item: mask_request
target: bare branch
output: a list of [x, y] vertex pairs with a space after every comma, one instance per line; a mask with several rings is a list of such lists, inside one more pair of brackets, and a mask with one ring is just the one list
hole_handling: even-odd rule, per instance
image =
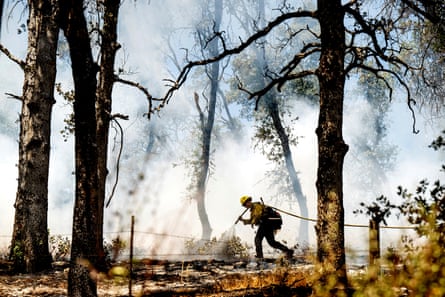
[[20, 101], [23, 101], [23, 97], [10, 93], [5, 93], [5, 94], [13, 99], [16, 99]]
[[[346, 74], [356, 68], [360, 68], [372, 73], [379, 79], [383, 80], [390, 91], [390, 99], [392, 96], [392, 89], [384, 77], [378, 74], [383, 72], [389, 74], [396, 79], [405, 90], [407, 94], [407, 105], [412, 115], [413, 123], [412, 130], [414, 134], [419, 132], [416, 128], [416, 118], [413, 106], [417, 102], [412, 98], [410, 89], [408, 85], [399, 73], [388, 68], [388, 65], [399, 69], [404, 68], [404, 75], [410, 70], [421, 70], [421, 67], [415, 67], [405, 62], [398, 56], [403, 48], [396, 49], [394, 48], [388, 48], [389, 34], [389, 30], [386, 26], [392, 29], [396, 21], [391, 21], [389, 24], [383, 21], [375, 24], [368, 23], [362, 16], [359, 11], [349, 6], [344, 6], [346, 12], [350, 14], [357, 22], [362, 29], [350, 32], [352, 36], [348, 54], [352, 54], [352, 60], [346, 68], [345, 71]], [[355, 36], [360, 34], [365, 34], [370, 37], [371, 42], [368, 46], [362, 47], [354, 47]], [[382, 48], [378, 42], [383, 40], [377, 37], [377, 29], [381, 29], [385, 34], [384, 40], [385, 44]], [[376, 67], [365, 65], [363, 62], [370, 59], [374, 61]]]
[[248, 95], [248, 99], [256, 98], [256, 102], [255, 109], [259, 108], [258, 107], [259, 99], [267, 93], [276, 86], [278, 92], [281, 92], [281, 89], [286, 82], [289, 81], [317, 74], [315, 70], [308, 70], [295, 73], [291, 73], [284, 76], [273, 79], [265, 86], [261, 89], [254, 92], [247, 90], [242, 84], [239, 79], [238, 87], [240, 90], [246, 92]]
[[290, 44], [292, 41], [294, 39], [299, 35], [307, 32], [316, 39], [318, 39], [319, 41], [320, 37], [319, 34], [318, 34], [309, 27], [309, 25], [306, 25], [306, 27], [300, 29], [293, 32], [290, 27], [287, 31], [289, 35], [287, 37], [281, 38], [280, 37], [280, 42], [282, 43], [281, 47], [283, 48]]
[[[219, 32], [215, 31], [215, 26], [213, 32], [213, 36], [207, 40], [206, 41], [205, 43], [201, 42], [201, 43], [205, 44], [201, 47], [204, 49], [208, 47], [207, 46], [213, 41], [216, 40], [220, 40], [224, 51], [227, 50], [226, 44], [223, 35], [225, 32], [223, 31]], [[206, 35], [198, 30], [198, 33], [200, 33], [204, 36]]]
[[129, 118], [129, 116], [127, 115], [122, 114], [118, 113], [117, 114], [113, 114], [111, 117], [112, 120], [115, 120], [117, 118], [125, 120], [128, 120]]
[[[152, 112], [153, 100], [157, 101], [156, 100], [158, 99], [153, 98], [146, 88], [144, 87], [140, 84], [136, 82], [131, 81], [122, 79], [122, 78], [116, 76], [115, 78], [115, 82], [119, 82], [123, 84], [129, 85], [135, 87], [145, 94], [149, 104], [148, 112], [147, 115], [149, 119], [150, 117], [150, 116]], [[163, 103], [157, 108], [159, 109], [163, 107]]]
[[13, 55], [8, 49], [1, 44], [0, 45], [0, 51], [4, 53], [8, 58], [17, 64], [18, 64], [21, 69], [24, 70], [26, 65], [25, 61], [21, 60]]
[[414, 109], [412, 105], [416, 105], [416, 101], [412, 98], [410, 89], [406, 82], [401, 78], [399, 74], [394, 71], [385, 68], [383, 69], [376, 69], [369, 66], [363, 65], [359, 65], [358, 67], [371, 73], [375, 75], [376, 77], [384, 82], [390, 91], [390, 100], [392, 100], [392, 88], [386, 78], [380, 75], [381, 72], [389, 74], [396, 79], [405, 90], [407, 94], [407, 105], [411, 113], [413, 121], [412, 130], [414, 134], [420, 133], [416, 128], [416, 118]]
[[114, 195], [118, 182], [119, 177], [120, 161], [123, 149], [124, 142], [123, 139], [123, 129], [119, 122], [118, 123], [117, 118], [128, 120], [128, 116], [120, 114], [116, 114], [112, 115], [111, 120], [115, 122], [118, 127], [120, 136], [120, 145], [118, 154], [116, 162], [116, 174], [115, 181], [113, 185], [112, 190], [108, 198], [108, 200], [106, 204], [106, 207], [108, 207]]
[[188, 64], [183, 67], [180, 73], [175, 80], [167, 80], [171, 82], [170, 88], [167, 91], [163, 98], [155, 99], [167, 104], [175, 92], [175, 91], [179, 89], [185, 82], [191, 70], [197, 66], [204, 66], [221, 60], [234, 54], [238, 54], [261, 38], [265, 36], [276, 27], [285, 22], [293, 18], [306, 17], [317, 18], [317, 12], [309, 11], [296, 11], [280, 15], [275, 19], [268, 23], [265, 27], [249, 37], [244, 41], [241, 40], [239, 45], [231, 49], [227, 49], [213, 57], [206, 59], [188, 62]]
[[[374, 25], [369, 24], [363, 17], [358, 10], [356, 10], [348, 6], [345, 6], [345, 11], [355, 18], [358, 24], [361, 26], [362, 30], [355, 33], [362, 33], [367, 35], [370, 37], [376, 56], [380, 57], [383, 60], [390, 63], [398, 63], [405, 66], [405, 68], [409, 68], [408, 65], [396, 56], [384, 54], [387, 49], [385, 45], [385, 49], [380, 46], [376, 32], [377, 31]], [[376, 25], [380, 26], [381, 24]], [[386, 43], [386, 37], [385, 40]]]
[[301, 71], [297, 73], [293, 73], [289, 74], [282, 78], [278, 80], [277, 85], [277, 89], [280, 93], [284, 84], [288, 81], [299, 79], [310, 76], [312, 76], [316, 75], [316, 70], [304, 70], [306, 71]]
[[307, 51], [307, 49], [320, 45], [318, 44], [308, 44], [297, 54], [294, 57], [288, 64], [284, 66], [280, 72], [281, 73], [285, 73], [285, 75], [286, 75], [295, 69], [303, 59], [315, 53], [320, 51], [319, 47], [314, 48], [311, 50]]

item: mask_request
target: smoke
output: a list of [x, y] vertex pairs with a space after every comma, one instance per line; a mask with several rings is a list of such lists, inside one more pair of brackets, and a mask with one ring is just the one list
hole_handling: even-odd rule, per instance
[[[186, 83], [161, 113], [148, 121], [144, 114], [147, 110], [147, 100], [139, 91], [124, 85], [115, 85], [113, 97], [113, 112], [130, 115], [129, 121], [120, 121], [124, 131], [124, 144], [116, 191], [109, 207], [105, 209], [105, 234], [107, 242], [118, 235], [128, 242], [131, 216], [135, 216], [135, 244], [139, 254], [176, 255], [182, 253], [184, 241], [191, 238], [199, 238], [201, 230], [195, 202], [186, 197], [191, 173], [183, 162], [184, 150], [199, 141], [193, 133], [193, 123], [197, 118], [192, 99], [195, 88]], [[162, 79], [169, 78], [174, 65], [166, 56], [170, 54], [168, 37], [175, 41], [174, 47], [182, 64], [185, 52], [177, 49], [191, 47], [193, 39], [189, 30], [198, 15], [196, 2], [191, 1], [152, 1], [148, 4], [124, 0], [120, 14], [119, 39], [123, 46], [116, 63], [127, 70], [125, 78], [141, 82], [155, 96], [161, 96], [165, 90]], [[253, 246], [254, 229], [234, 222], [243, 210], [239, 203], [239, 197], [248, 194], [258, 201], [261, 196], [266, 203], [276, 203], [265, 172], [275, 166], [258, 152], [254, 152], [251, 141], [252, 129], [248, 124], [243, 131], [245, 136], [242, 140], [226, 139], [215, 147], [213, 174], [209, 179], [206, 203], [211, 226], [216, 237], [233, 228], [238, 236]], [[437, 153], [427, 147], [438, 131], [419, 123], [420, 134], [411, 134], [411, 118], [403, 103], [396, 102], [389, 116], [392, 120], [387, 140], [398, 147], [397, 160], [393, 169], [387, 173], [387, 181], [382, 188], [368, 190], [377, 193], [394, 197], [398, 184], [413, 188], [419, 180], [425, 177], [435, 180], [439, 162]], [[71, 111], [62, 98], [58, 97], [54, 110], [49, 191], [49, 228], [51, 234], [70, 234], [74, 195], [73, 136], [65, 140], [60, 133], [64, 126], [63, 120]], [[21, 103], [4, 100], [0, 106], [0, 139], [2, 144], [0, 158], [0, 176], [3, 206], [0, 211], [1, 237], [8, 245], [12, 231], [17, 172], [18, 115]], [[299, 136], [299, 143], [292, 151], [304, 194], [308, 200], [309, 218], [316, 218], [317, 195], [315, 186], [317, 167], [317, 141], [315, 133], [318, 117], [318, 109], [299, 102], [293, 108], [294, 115], [299, 117], [294, 126], [295, 134]], [[362, 200], [365, 188], [351, 177], [355, 175], [369, 176], [370, 172], [356, 172], [357, 163], [353, 155], [347, 154], [345, 161], [344, 201], [346, 223], [367, 224], [367, 218], [355, 216], [352, 212]], [[346, 97], [344, 136], [351, 149], [358, 144], [353, 141], [369, 130], [369, 122], [363, 120], [362, 114], [368, 113], [365, 100], [351, 101], [349, 92]], [[0, 93], [12, 92], [20, 95], [23, 76], [17, 67], [2, 55], [0, 59], [1, 72]], [[111, 192], [116, 176], [120, 134], [112, 128], [110, 137], [108, 194]], [[283, 214], [283, 228], [276, 238], [290, 246], [299, 244], [296, 239], [300, 219]], [[358, 250], [367, 244], [367, 229], [354, 229], [346, 228], [346, 245]], [[2, 42], [23, 56], [26, 48], [26, 40], [12, 32], [2, 32]], [[62, 68], [58, 74], [58, 79], [67, 90], [72, 85], [68, 68]], [[297, 201], [275, 205], [300, 216]], [[385, 244], [393, 242], [396, 237], [385, 232], [381, 237]], [[315, 246], [315, 231], [309, 223], [310, 244]], [[155, 137], [157, 146], [148, 152], [150, 137]], [[360, 162], [367, 163], [373, 162], [363, 157]], [[402, 223], [391, 219], [392, 224]]]
[[7, 235], [12, 234], [12, 224], [15, 212], [11, 211], [15, 198], [16, 187], [15, 187], [17, 175], [16, 158], [10, 157], [18, 155], [17, 151], [18, 147], [14, 140], [4, 135], [0, 134], [0, 140], [2, 144], [0, 159], [0, 169], [1, 193], [3, 206], [0, 210], [0, 226], [2, 231], [0, 235], [0, 248], [6, 246], [10, 240]]

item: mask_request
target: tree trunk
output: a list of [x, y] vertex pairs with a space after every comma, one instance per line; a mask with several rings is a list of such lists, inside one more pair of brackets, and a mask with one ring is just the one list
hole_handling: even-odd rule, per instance
[[209, 106], [207, 118], [202, 131], [202, 151], [200, 168], [198, 177], [197, 196], [196, 195], [198, 212], [202, 227], [202, 235], [201, 239], [206, 240], [210, 239], [212, 231], [205, 206], [206, 188], [208, 177], [209, 176], [211, 139], [215, 114], [216, 100], [216, 91], [218, 87], [217, 79], [219, 72], [219, 63], [217, 62], [210, 66], [211, 68], [210, 78], [211, 82]]
[[0, 0], [0, 31], [1, 33], [2, 21], [3, 11], [4, 1], [2, 0]]
[[99, 263], [100, 268], [106, 267], [103, 243], [104, 205], [106, 192], [106, 180], [108, 172], [107, 168], [108, 152], [108, 146], [109, 126], [111, 118], [112, 106], [112, 91], [115, 78], [114, 70], [115, 56], [119, 46], [117, 42], [117, 25], [120, 0], [108, 0], [103, 2], [104, 8], [104, 22], [102, 30], [101, 49], [101, 57], [99, 77], [99, 83], [97, 93], [96, 111], [97, 127], [98, 172], [98, 202], [99, 200], [97, 240], [99, 245]]
[[236, 122], [231, 113], [227, 99], [223, 92], [219, 89], [218, 88], [218, 93], [221, 99], [223, 106], [225, 112], [227, 116], [226, 120], [223, 116], [222, 119], [223, 121], [227, 126], [232, 135], [233, 139], [238, 140], [236, 141], [240, 142], [242, 138], [241, 133], [239, 126]]
[[[270, 90], [269, 93], [265, 98], [268, 113], [272, 120], [274, 128], [278, 135], [283, 152], [283, 156], [285, 160], [285, 166], [290, 179], [291, 185], [299, 206], [301, 215], [304, 217], [308, 217], [308, 212], [306, 196], [303, 195], [301, 184], [295, 169], [291, 150], [289, 144], [289, 138], [283, 126], [280, 115], [278, 103], [274, 94], [270, 94]], [[266, 55], [263, 44], [255, 51], [257, 56], [256, 59], [259, 69], [262, 71], [267, 68]], [[308, 223], [306, 220], [302, 220], [299, 227], [298, 238], [302, 243], [308, 243]], [[260, 24], [263, 28], [265, 25], [265, 5], [264, 0], [260, 0], [258, 3], [258, 9], [260, 20]], [[266, 83], [264, 80], [264, 86]]]
[[316, 130], [318, 138], [318, 166], [316, 187], [318, 192], [318, 218], [316, 226], [317, 238], [317, 258], [324, 270], [323, 277], [336, 276], [339, 284], [347, 285], [345, 261], [344, 232], [343, 183], [342, 177], [344, 158], [348, 148], [343, 139], [342, 130], [344, 87], [345, 82], [344, 67], [345, 45], [344, 13], [340, 0], [318, 0], [318, 8], [321, 33], [321, 50], [320, 62], [317, 74], [319, 80], [320, 96], [320, 106], [318, 126]]
[[92, 296], [97, 296], [97, 287], [93, 276], [98, 263], [102, 242], [98, 234], [98, 226], [100, 217], [99, 204], [97, 158], [96, 117], [95, 109], [97, 80], [96, 76], [98, 68], [93, 60], [88, 31], [83, 9], [82, 1], [70, 0], [61, 2], [61, 24], [69, 44], [75, 92], [74, 109], [75, 131], [75, 145], [76, 189], [74, 209], [71, 254], [71, 262], [68, 279], [68, 295], [81, 297]]
[[[283, 126], [279, 113], [278, 104], [275, 98], [268, 98], [272, 96], [267, 96], [266, 99], [268, 102], [268, 112], [272, 119], [274, 128], [277, 133], [280, 140], [281, 147], [283, 151], [283, 156], [285, 160], [285, 164], [286, 168], [291, 184], [293, 192], [297, 200], [300, 210], [300, 214], [304, 217], [308, 217], [308, 212], [306, 196], [303, 194], [300, 181], [297, 174], [294, 164], [291, 150], [289, 144], [289, 138]], [[308, 221], [304, 220], [301, 220], [299, 229], [298, 238], [302, 243], [308, 243]]]
[[[201, 239], [206, 240], [210, 239], [212, 231], [205, 206], [205, 195], [208, 176], [209, 176], [211, 139], [214, 122], [218, 88], [219, 69], [220, 67], [219, 62], [215, 62], [210, 65], [210, 70], [208, 74], [211, 86], [210, 87], [210, 94], [207, 119], [201, 117], [202, 131], [202, 149], [200, 169], [198, 172], [197, 191], [196, 199], [197, 201], [197, 208], [202, 227], [202, 234]], [[215, 0], [215, 18], [213, 28], [217, 33], [220, 27], [222, 14], [222, 1], [218, 0]], [[218, 52], [218, 39], [216, 38], [211, 41], [209, 46], [210, 56], [216, 56]]]
[[45, 0], [29, 1], [28, 44], [23, 91], [23, 99], [20, 123], [19, 159], [18, 169], [19, 173], [17, 194], [15, 204], [15, 215], [10, 255], [14, 262], [14, 267], [17, 272], [34, 273], [51, 267], [51, 257], [48, 246], [48, 231], [47, 222], [48, 200], [48, 181], [52, 107], [55, 102], [54, 97], [54, 88], [56, 72], [56, 53], [59, 29], [56, 22], [57, 12], [57, 1]]

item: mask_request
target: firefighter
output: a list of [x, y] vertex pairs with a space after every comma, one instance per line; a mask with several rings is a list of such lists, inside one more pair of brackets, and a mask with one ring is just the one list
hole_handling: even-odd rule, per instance
[[276, 249], [283, 251], [289, 259], [293, 257], [293, 250], [285, 246], [279, 242], [275, 240], [275, 231], [281, 227], [281, 222], [278, 227], [275, 220], [268, 215], [268, 208], [272, 209], [260, 202], [252, 202], [252, 197], [245, 195], [240, 198], [241, 205], [250, 210], [250, 218], [246, 219], [242, 218], [242, 214], [238, 219], [242, 221], [245, 225], [250, 224], [253, 226], [258, 226], [258, 229], [255, 238], [256, 258], [261, 259], [263, 258], [262, 242], [265, 237], [270, 246]]

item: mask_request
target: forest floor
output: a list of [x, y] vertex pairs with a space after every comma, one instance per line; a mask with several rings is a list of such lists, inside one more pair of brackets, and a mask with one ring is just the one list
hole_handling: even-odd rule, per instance
[[[259, 266], [255, 263], [247, 261], [219, 261], [213, 260], [173, 261], [146, 259], [134, 262], [131, 283], [131, 296], [225, 296], [229, 297], [242, 296], [309, 296], [310, 292], [307, 279], [313, 267], [298, 261], [286, 262], [281, 259], [276, 260], [270, 259]], [[67, 296], [67, 288], [68, 264], [64, 262], [55, 262], [52, 270], [34, 274], [10, 274], [10, 263], [3, 260], [0, 264], [0, 297], [57, 296]], [[130, 279], [128, 275], [128, 263], [115, 263], [114, 268], [110, 269], [108, 275], [98, 274], [97, 280], [98, 296], [130, 296]]]

